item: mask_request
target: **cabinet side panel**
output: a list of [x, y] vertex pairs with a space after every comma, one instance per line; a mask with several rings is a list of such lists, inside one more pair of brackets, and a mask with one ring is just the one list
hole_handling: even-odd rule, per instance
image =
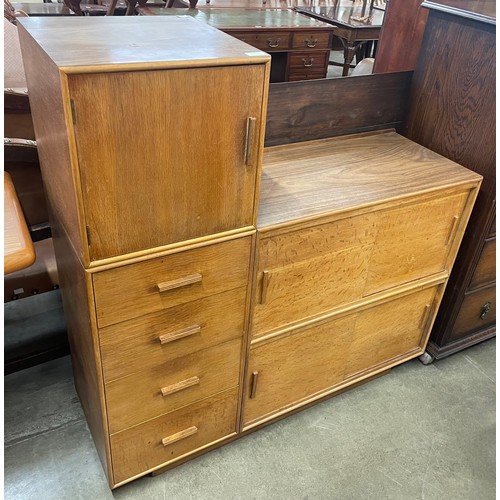
[[65, 83], [64, 76], [41, 48], [25, 30], [22, 26], [18, 26], [19, 36], [22, 49], [23, 59], [29, 92], [29, 97], [43, 181], [52, 211], [66, 232], [79, 255], [82, 255], [82, 238], [77, 210], [78, 206], [77, 192], [71, 160], [70, 147], [68, 136], [68, 118], [65, 112], [63, 95]]
[[59, 233], [57, 225], [54, 231], [54, 243], [63, 302], [63, 306], [66, 320], [68, 337], [70, 345], [75, 385], [99, 456], [109, 481], [111, 485], [112, 472], [110, 464], [109, 442], [107, 428], [107, 417], [105, 412], [104, 393], [101, 365], [97, 349], [98, 345], [96, 335], [95, 318], [92, 319], [93, 302], [90, 302], [88, 294], [90, 283], [90, 276], [85, 272], [78, 259], [65, 234]]

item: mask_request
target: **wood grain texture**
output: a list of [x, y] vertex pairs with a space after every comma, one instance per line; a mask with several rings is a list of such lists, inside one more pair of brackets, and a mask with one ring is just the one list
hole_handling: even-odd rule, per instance
[[[265, 65], [240, 67], [122, 73], [71, 76], [70, 90], [76, 112], [76, 135], [87, 226], [89, 226], [91, 259], [97, 260], [255, 224], [255, 198], [256, 180], [260, 173], [261, 146], [259, 139], [263, 120], [261, 108], [265, 89]], [[245, 146], [247, 117], [256, 118], [249, 148], [250, 167], [245, 165]], [[141, 89], [141, 99], [130, 99], [137, 89]], [[107, 146], [96, 148], [96, 142]], [[194, 148], [190, 139], [197, 141]], [[189, 117], [179, 121], [179, 116]]]
[[[408, 137], [480, 174], [484, 177], [457, 259], [431, 338], [436, 349], [432, 352], [438, 357], [447, 353], [455, 352], [458, 346], [467, 347], [473, 343], [491, 337], [491, 325], [485, 325], [485, 335], [471, 334], [471, 342], [461, 342], [452, 332], [454, 323], [463, 301], [494, 217], [496, 192], [495, 145], [495, 26], [490, 21], [482, 22], [451, 12], [440, 11], [430, 7], [426, 30], [417, 67], [415, 72], [406, 131]], [[445, 1], [433, 3], [449, 4], [474, 11], [493, 6], [495, 2], [452, 2]], [[464, 332], [464, 341], [469, 333]]]
[[[35, 37], [43, 50], [55, 65], [67, 72], [95, 72], [130, 70], [204, 66], [221, 64], [252, 64], [270, 61], [269, 56], [207, 25], [188, 18], [174, 18], [141, 16], [137, 17], [120, 16], [114, 17], [76, 17], [40, 18], [25, 18], [18, 22]], [[127, 39], [127, 45], [123, 44], [123, 39]]]
[[341, 78], [312, 81], [274, 84], [270, 85], [265, 144], [269, 146], [336, 136], [391, 127], [400, 128], [405, 116], [412, 73], [395, 73], [391, 74], [368, 75], [354, 78]]
[[[175, 254], [94, 274], [93, 279], [96, 306], [99, 326], [102, 327], [172, 307], [228, 290], [241, 287], [247, 283], [250, 258], [250, 245], [251, 241], [248, 237]], [[157, 283], [179, 278], [197, 273], [203, 276], [202, 281], [189, 286], [163, 293], [158, 292]]]
[[323, 213], [339, 211], [380, 203], [390, 199], [441, 189], [447, 186], [478, 182], [480, 177], [459, 165], [392, 132], [328, 139], [266, 149], [263, 161], [263, 171], [258, 226], [260, 230], [288, 222], [315, 216]]
[[34, 263], [36, 257], [35, 251], [17, 194], [10, 175], [4, 171], [4, 274], [8, 274], [28, 267]]
[[404, 71], [413, 71], [416, 65], [428, 15], [428, 10], [421, 8], [422, 0], [391, 0], [386, 4], [384, 20], [378, 45], [373, 69], [373, 73], [380, 73]]
[[[235, 433], [236, 429], [237, 389], [235, 388], [199, 402], [182, 408], [176, 411], [149, 421], [125, 431], [112, 435], [111, 441], [114, 469], [114, 480], [116, 484], [152, 470], [182, 457], [187, 454], [193, 453], [207, 445]], [[197, 433], [164, 447], [162, 443], [162, 439], [193, 426], [199, 428]]]
[[[241, 339], [235, 339], [225, 343], [175, 359], [165, 359], [163, 363], [156, 364], [150, 363], [141, 371], [106, 384], [106, 396], [110, 433], [115, 433], [167, 413], [238, 385], [240, 370], [240, 355]], [[177, 392], [164, 396], [161, 389], [196, 376], [200, 382]]]
[[480, 256], [470, 283], [468, 288], [472, 289], [492, 283], [496, 280], [496, 238], [491, 238], [486, 241]]
[[258, 373], [258, 384], [253, 398], [250, 398], [250, 375], [244, 405], [244, 426], [253, 425], [261, 419], [266, 419], [317, 397], [322, 393], [333, 390], [347, 380], [353, 382], [394, 362], [422, 352], [430, 327], [435, 304], [436, 287], [414, 287], [412, 292], [347, 315], [336, 316], [326, 321], [320, 320], [306, 327], [296, 329], [285, 336], [256, 344], [249, 353], [248, 374]]
[[69, 237], [80, 258], [84, 255], [83, 236], [83, 220], [78, 216], [79, 198], [79, 189], [77, 188], [76, 171], [72, 164], [72, 156], [69, 139], [65, 131], [70, 128], [71, 119], [68, 115], [63, 96], [66, 84], [58, 69], [29, 33], [19, 23], [18, 28], [27, 81], [30, 91], [29, 95], [35, 133], [43, 181], [47, 196], [54, 216], [52, 223], [56, 219]]
[[[245, 319], [246, 286], [235, 289], [176, 306], [131, 320], [100, 329], [99, 334], [104, 379], [108, 382], [143, 370], [145, 366], [154, 366], [213, 346], [242, 336]], [[163, 344], [160, 343], [160, 337], [180, 331], [194, 325], [200, 328], [198, 333]]]
[[113, 486], [113, 472], [111, 459], [106, 407], [97, 332], [90, 277], [83, 269], [67, 235], [60, 231], [57, 225], [53, 227], [53, 239], [57, 262], [60, 286], [72, 359], [73, 374], [76, 388], [91, 433], [100, 459], [110, 485]]

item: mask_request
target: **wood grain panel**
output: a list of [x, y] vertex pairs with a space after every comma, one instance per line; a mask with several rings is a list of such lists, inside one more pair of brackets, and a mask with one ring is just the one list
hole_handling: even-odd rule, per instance
[[356, 320], [356, 325], [352, 336], [346, 363], [345, 378], [355, 377], [375, 368], [379, 365], [409, 352], [418, 350], [422, 354], [432, 322], [435, 313], [437, 288], [428, 288], [405, 297], [394, 300], [359, 313]]
[[[99, 326], [103, 327], [150, 313], [156, 312], [227, 290], [244, 286], [247, 282], [250, 259], [250, 236], [226, 242], [187, 251], [94, 274], [93, 278], [95, 298]], [[158, 289], [158, 284], [184, 278], [196, 274], [201, 275], [201, 281], [161, 293]]]
[[[111, 443], [114, 467], [114, 483], [118, 483], [166, 464], [189, 453], [193, 453], [199, 449], [236, 432], [237, 389], [235, 388], [163, 416], [157, 418], [111, 436]], [[166, 446], [162, 445], [162, 440], [194, 426], [199, 430], [190, 436]]]
[[444, 188], [450, 186], [470, 182], [476, 184], [481, 178], [463, 167], [393, 132], [365, 134], [267, 148], [264, 154], [258, 226], [259, 230], [293, 221], [315, 217], [326, 213], [361, 207]]
[[[246, 286], [183, 304], [158, 312], [100, 329], [99, 336], [104, 378], [106, 382], [143, 370], [145, 366], [155, 366], [161, 363], [194, 353], [243, 335], [246, 298]], [[192, 327], [193, 333], [162, 344], [159, 337], [178, 334]], [[199, 326], [199, 331], [193, 328]]]
[[67, 110], [63, 95], [66, 91], [66, 81], [55, 65], [23, 26], [19, 22], [18, 29], [29, 92], [30, 103], [43, 182], [53, 215], [52, 224], [56, 218], [70, 239], [80, 259], [84, 256], [83, 237], [83, 220], [78, 216], [79, 194], [76, 178], [78, 174], [72, 163], [69, 140], [65, 131], [71, 128], [71, 117], [67, 117]]
[[478, 262], [469, 286], [469, 288], [474, 288], [492, 283], [496, 278], [496, 238], [493, 238], [486, 241], [482, 251]]
[[[106, 74], [74, 75], [70, 81], [70, 89], [76, 113], [76, 134], [87, 225], [90, 236], [90, 250], [92, 261], [256, 224], [256, 184], [260, 171], [262, 109], [265, 84], [265, 65]], [[246, 156], [247, 119], [256, 118], [248, 138], [248, 162]], [[140, 99], [129, 99], [140, 89]], [[179, 120], [180, 115], [190, 119]]]
[[393, 73], [350, 78], [325, 79], [312, 81], [270, 84], [265, 143], [267, 146], [290, 143], [391, 127], [400, 127], [405, 117], [411, 77], [411, 73]]
[[455, 195], [443, 197], [437, 200], [421, 203], [417, 203], [400, 209], [388, 210], [380, 215], [377, 238], [373, 247], [364, 296], [368, 295], [395, 285], [433, 274], [446, 269], [447, 259], [457, 233], [469, 193], [462, 191]]
[[[346, 356], [350, 340], [355, 324], [355, 318], [350, 316], [299, 330], [284, 338], [253, 347], [250, 352], [247, 373], [247, 388], [245, 392], [244, 413], [244, 421], [246, 425], [271, 413], [278, 412], [299, 401], [335, 385], [343, 380]], [[254, 397], [250, 397], [251, 373], [258, 373]]]
[[[172, 360], [167, 358], [163, 363], [146, 365], [141, 373], [135, 373], [106, 384], [106, 393], [110, 434], [115, 433], [142, 422], [169, 412], [238, 385], [240, 370], [241, 339], [235, 339], [228, 342]], [[170, 390], [171, 394], [163, 396], [161, 390], [195, 377], [199, 380], [194, 384], [175, 392], [174, 386]]]

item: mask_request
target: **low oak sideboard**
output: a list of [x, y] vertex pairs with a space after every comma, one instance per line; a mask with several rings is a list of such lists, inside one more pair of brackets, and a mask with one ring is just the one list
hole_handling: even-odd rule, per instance
[[[424, 352], [425, 345], [481, 182], [482, 177], [390, 130], [263, 148], [270, 58], [249, 45], [191, 19], [144, 17], [92, 19], [80, 18], [20, 20], [20, 34], [43, 176], [49, 199], [51, 221], [77, 390], [111, 489], [151, 472], [158, 472], [236, 438], [290, 412], [370, 378]], [[196, 37], [199, 43], [193, 48], [188, 41]], [[100, 50], [88, 50], [91, 42]]]

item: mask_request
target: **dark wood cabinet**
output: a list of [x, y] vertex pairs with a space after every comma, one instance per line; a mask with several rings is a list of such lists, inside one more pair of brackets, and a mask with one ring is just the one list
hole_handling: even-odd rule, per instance
[[495, 1], [485, 0], [479, 2], [443, 0], [439, 2], [426, 1], [421, 5], [430, 11], [419, 57], [413, 78], [410, 105], [405, 134], [411, 139], [481, 174], [484, 178], [477, 201], [434, 326], [427, 349], [429, 356], [425, 361], [443, 357], [495, 335], [495, 73]]

